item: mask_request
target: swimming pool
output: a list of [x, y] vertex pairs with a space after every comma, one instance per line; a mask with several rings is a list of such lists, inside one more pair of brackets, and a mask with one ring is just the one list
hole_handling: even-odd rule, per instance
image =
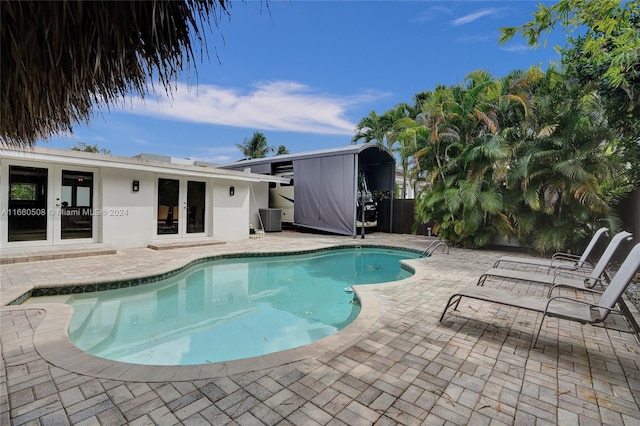
[[360, 308], [354, 301], [351, 285], [380, 283], [400, 280], [412, 274], [402, 266], [399, 260], [419, 257], [419, 253], [406, 250], [369, 247], [349, 247], [302, 254], [219, 259], [194, 266], [168, 279], [146, 285], [107, 291], [73, 295], [65, 302], [75, 309], [68, 332], [71, 339], [79, 348], [99, 357], [130, 363], [152, 365], [192, 365], [246, 358], [289, 349], [311, 343], [334, 333], [350, 324], [358, 315]]

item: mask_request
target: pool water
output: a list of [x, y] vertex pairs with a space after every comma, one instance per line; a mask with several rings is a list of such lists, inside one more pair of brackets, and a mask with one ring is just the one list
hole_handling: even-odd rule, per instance
[[169, 279], [146, 285], [94, 293], [85, 293], [71, 296], [66, 302], [75, 308], [69, 331], [70, 339], [81, 349], [100, 357], [130, 363], [152, 365], [190, 365], [239, 359], [271, 353], [304, 345], [330, 335], [350, 324], [361, 310], [351, 291], [351, 285], [380, 283], [400, 280], [411, 275], [400, 263], [401, 259], [417, 258], [420, 254], [410, 251], [382, 248], [355, 248], [331, 249], [308, 254], [220, 259], [197, 265]]

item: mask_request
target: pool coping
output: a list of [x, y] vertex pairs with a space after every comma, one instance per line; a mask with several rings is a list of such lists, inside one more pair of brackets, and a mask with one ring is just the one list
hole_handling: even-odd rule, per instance
[[218, 377], [268, 368], [272, 368], [309, 358], [314, 358], [335, 351], [339, 351], [357, 341], [360, 336], [372, 327], [378, 318], [379, 302], [373, 293], [364, 288], [372, 285], [354, 286], [354, 291], [360, 300], [361, 310], [357, 318], [345, 328], [331, 335], [309, 344], [295, 348], [254, 357], [237, 360], [195, 365], [145, 365], [125, 363], [98, 357], [83, 351], [73, 344], [69, 337], [67, 330], [73, 315], [73, 307], [62, 303], [46, 303], [4, 307], [4, 310], [31, 310], [43, 312], [44, 317], [34, 333], [34, 346], [41, 357], [51, 364], [57, 367], [80, 374], [100, 378], [134, 382], [187, 381]]
[[[153, 284], [159, 281], [173, 277], [186, 271], [190, 268], [211, 261], [230, 259], [241, 257], [260, 257], [291, 256], [325, 252], [326, 251], [359, 247], [376, 248], [402, 250], [417, 253], [421, 251], [412, 248], [377, 244], [340, 244], [330, 246], [304, 250], [252, 252], [234, 252], [198, 257], [189, 260], [179, 267], [146, 275], [136, 275], [116, 280], [88, 280], [78, 283], [51, 285], [33, 285], [31, 288], [9, 302], [5, 306], [21, 305], [30, 298], [98, 292]], [[403, 267], [408, 266], [403, 263]]]
[[[44, 317], [34, 333], [34, 346], [39, 355], [52, 365], [75, 373], [99, 378], [135, 382], [188, 381], [213, 378], [277, 367], [306, 359], [328, 356], [356, 343], [360, 337], [374, 326], [379, 316], [380, 304], [376, 288], [400, 285], [407, 280], [415, 279], [418, 274], [417, 261], [421, 258], [401, 260], [402, 267], [411, 269], [414, 275], [397, 281], [378, 284], [353, 285], [354, 295], [359, 300], [361, 309], [355, 320], [343, 329], [331, 335], [309, 344], [286, 350], [243, 359], [195, 365], [145, 365], [128, 363], [101, 358], [84, 351], [75, 346], [69, 337], [68, 330], [73, 314], [73, 308], [63, 303], [40, 303], [34, 302], [27, 305], [5, 305], [2, 310], [29, 310], [42, 312]], [[316, 250], [308, 250], [293, 252], [279, 252], [261, 253], [259, 256], [306, 253], [354, 246], [350, 245], [342, 246], [338, 245]], [[403, 249], [416, 252], [415, 249], [394, 246], [372, 245], [363, 246], [380, 248]], [[186, 266], [177, 269], [182, 271], [186, 270]], [[186, 263], [192, 265], [194, 261]]]

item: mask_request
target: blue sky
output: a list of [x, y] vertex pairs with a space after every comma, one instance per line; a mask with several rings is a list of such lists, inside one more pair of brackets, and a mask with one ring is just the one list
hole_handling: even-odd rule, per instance
[[238, 160], [243, 156], [236, 145], [259, 131], [266, 135], [269, 146], [284, 145], [293, 153], [350, 145], [357, 122], [373, 110], [380, 114], [401, 102], [412, 103], [414, 94], [442, 85], [460, 84], [469, 72], [481, 68], [500, 78], [515, 69], [523, 69], [539, 64], [544, 67], [560, 59], [553, 46], [566, 44], [566, 36], [559, 29], [549, 37], [547, 46], [531, 50], [519, 36], [505, 45], [498, 45], [499, 27], [519, 25], [531, 20], [538, 1], [270, 1], [268, 9], [262, 1], [233, 2], [230, 18], [223, 17], [218, 30], [207, 33], [208, 58], [196, 62], [197, 73], [185, 70], [176, 84], [172, 97], [166, 96], [162, 87], [143, 101], [135, 96], [127, 97], [121, 106], [98, 109], [88, 125], [76, 125], [74, 133], [39, 141], [38, 146], [68, 149], [80, 141], [107, 149], [116, 155], [131, 156], [142, 152], [194, 159], [222, 164]]

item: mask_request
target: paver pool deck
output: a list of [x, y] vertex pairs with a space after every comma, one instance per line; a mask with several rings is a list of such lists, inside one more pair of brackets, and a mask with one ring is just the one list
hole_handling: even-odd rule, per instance
[[[131, 365], [100, 359], [79, 351], [71, 344], [65, 331], [72, 309], [62, 304], [31, 303], [13, 306], [3, 306], [33, 288], [127, 279], [172, 271], [197, 258], [229, 253], [300, 251], [340, 245], [388, 245], [424, 250], [430, 241], [423, 236], [370, 233], [365, 239], [293, 232], [280, 232], [245, 241], [162, 250], [142, 249], [119, 250], [114, 254], [55, 259], [45, 254], [31, 254], [34, 261], [0, 265], [1, 364], [0, 369], [0, 425], [148, 425], [201, 424], [226, 425], [419, 425], [423, 424], [478, 425], [640, 425], [640, 346], [619, 317], [607, 329], [556, 319], [546, 320], [536, 348], [530, 342], [542, 315], [533, 312], [465, 299], [439, 323], [443, 307], [454, 290], [473, 284], [504, 252], [451, 248], [448, 253], [438, 249], [433, 256], [406, 262], [416, 271], [413, 276], [397, 283], [355, 287], [363, 309], [356, 321], [336, 334], [301, 348], [250, 359], [199, 366], [167, 367]], [[531, 294], [544, 294], [544, 285], [491, 281], [484, 284]], [[636, 319], [640, 319], [634, 306], [627, 303]]]

